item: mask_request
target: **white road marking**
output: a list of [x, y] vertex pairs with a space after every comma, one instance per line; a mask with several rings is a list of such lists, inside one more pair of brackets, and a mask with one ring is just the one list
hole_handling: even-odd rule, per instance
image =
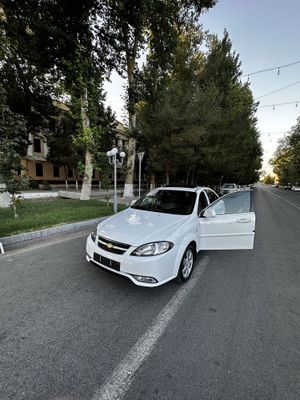
[[194, 287], [207, 266], [210, 258], [206, 255], [197, 265], [190, 280], [179, 289], [168, 303], [158, 315], [152, 324], [126, 355], [100, 389], [95, 394], [91, 400], [122, 400], [134, 378], [135, 374], [139, 368], [151, 353], [155, 345], [162, 335], [172, 319], [183, 303], [185, 299]]
[[264, 189], [270, 193], [274, 196], [277, 197], [283, 201], [297, 208], [298, 209], [300, 209], [300, 206], [283, 198], [274, 193], [270, 190], [264, 187]]

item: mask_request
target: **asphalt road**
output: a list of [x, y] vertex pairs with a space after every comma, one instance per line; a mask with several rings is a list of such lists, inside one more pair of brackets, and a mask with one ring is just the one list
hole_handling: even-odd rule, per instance
[[0, 400], [50, 400], [157, 399], [296, 400], [300, 397], [300, 193], [260, 185], [255, 191], [255, 209], [257, 218], [255, 247], [254, 251], [213, 251], [200, 254], [192, 282], [186, 289], [172, 282], [155, 289], [138, 288], [128, 281], [108, 274], [85, 261], [85, 232], [48, 239], [8, 253], [0, 258]]

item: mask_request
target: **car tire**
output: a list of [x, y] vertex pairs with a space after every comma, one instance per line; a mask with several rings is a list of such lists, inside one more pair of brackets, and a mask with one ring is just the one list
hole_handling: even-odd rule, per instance
[[194, 266], [195, 262], [196, 254], [194, 247], [190, 244], [186, 249], [184, 253], [179, 267], [178, 274], [175, 280], [179, 283], [184, 283], [190, 279]]

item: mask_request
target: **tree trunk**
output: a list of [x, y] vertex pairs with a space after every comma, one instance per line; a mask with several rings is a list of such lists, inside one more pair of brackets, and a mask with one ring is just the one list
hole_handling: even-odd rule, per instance
[[64, 166], [65, 180], [65, 188], [68, 189], [68, 185], [67, 174], [67, 169], [65, 165]]
[[[90, 200], [91, 195], [92, 177], [93, 171], [92, 156], [91, 152], [87, 149], [85, 155], [85, 168], [83, 180], [82, 185], [80, 200]], [[90, 123], [88, 113], [88, 97], [87, 88], [85, 88], [82, 96], [81, 97], [81, 113], [82, 127], [84, 131], [90, 128]]]
[[90, 200], [91, 194], [92, 172], [93, 174], [92, 155], [89, 150], [86, 150], [85, 157], [85, 168], [82, 186], [80, 200]]
[[190, 170], [190, 166], [187, 171], [185, 183], [187, 186], [189, 184], [189, 180]]
[[155, 173], [151, 173], [150, 182], [150, 190], [153, 190], [155, 187], [156, 176]]
[[195, 183], [195, 167], [193, 167], [192, 170], [191, 181], [191, 185], [194, 185]]
[[135, 57], [129, 57], [127, 60], [128, 86], [128, 90], [129, 104], [128, 108], [129, 124], [129, 136], [127, 153], [127, 172], [126, 172], [124, 189], [123, 198], [132, 198], [134, 195], [133, 189], [134, 173], [135, 160], [136, 150], [136, 139], [132, 136], [136, 129], [136, 121], [135, 100], [133, 92], [134, 84], [134, 75]]
[[125, 198], [129, 198], [134, 196], [133, 188], [134, 172], [135, 155], [136, 145], [136, 139], [131, 137], [130, 137], [128, 142], [127, 157], [127, 173], [125, 179], [124, 191], [123, 196]]
[[17, 209], [16, 205], [17, 199], [15, 195], [13, 195], [12, 205], [14, 214], [14, 218], [18, 218]]
[[170, 183], [170, 179], [169, 168], [166, 168], [165, 172], [166, 174], [166, 185], [169, 185]]

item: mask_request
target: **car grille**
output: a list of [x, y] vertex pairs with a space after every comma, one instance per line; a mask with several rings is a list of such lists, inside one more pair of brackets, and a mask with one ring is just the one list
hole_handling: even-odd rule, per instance
[[94, 253], [94, 255], [93, 259], [97, 262], [98, 262], [104, 266], [108, 267], [117, 271], [120, 271], [120, 263], [116, 261], [112, 260], [109, 259], [103, 256], [98, 254], [99, 253]]
[[98, 240], [97, 242], [98, 246], [108, 252], [116, 254], [124, 254], [128, 248], [129, 249], [131, 246], [131, 245], [118, 242], [110, 240], [101, 236], [98, 236]]

